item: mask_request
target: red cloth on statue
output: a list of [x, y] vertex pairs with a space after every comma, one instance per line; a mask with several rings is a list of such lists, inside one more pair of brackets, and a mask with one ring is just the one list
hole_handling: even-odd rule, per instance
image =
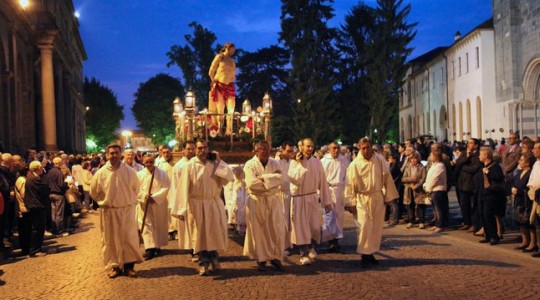
[[227, 99], [235, 96], [236, 95], [234, 82], [228, 83], [230, 84], [225, 84], [218, 81], [216, 81], [213, 85], [211, 93], [212, 100], [215, 102], [219, 101], [218, 100], [218, 93], [222, 94], [224, 99]]

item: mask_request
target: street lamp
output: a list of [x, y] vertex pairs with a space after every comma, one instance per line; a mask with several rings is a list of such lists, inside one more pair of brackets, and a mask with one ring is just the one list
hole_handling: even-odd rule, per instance
[[264, 136], [265, 140], [270, 141], [270, 122], [272, 110], [272, 99], [269, 94], [270, 93], [266, 92], [262, 100], [264, 119], [265, 124], [264, 131]]
[[184, 118], [185, 114], [181, 101], [179, 97], [176, 97], [174, 101], [173, 102], [173, 117], [175, 121], [175, 138], [177, 147], [181, 147], [179, 146], [182, 145], [184, 138]]
[[185, 110], [187, 115], [188, 123], [188, 139], [191, 140], [193, 139], [193, 128], [194, 114], [196, 109], [196, 105], [195, 104], [196, 98], [194, 93], [192, 87], [190, 87], [185, 97]]
[[242, 105], [242, 112], [244, 115], [248, 115], [251, 114], [251, 105], [250, 101], [246, 98]]

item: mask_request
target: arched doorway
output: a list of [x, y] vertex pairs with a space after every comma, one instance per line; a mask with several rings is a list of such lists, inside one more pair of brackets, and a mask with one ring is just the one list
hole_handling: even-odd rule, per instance
[[477, 136], [478, 138], [482, 138], [482, 132], [483, 128], [482, 123], [482, 109], [481, 100], [479, 96], [476, 99], [476, 112], [477, 130]]

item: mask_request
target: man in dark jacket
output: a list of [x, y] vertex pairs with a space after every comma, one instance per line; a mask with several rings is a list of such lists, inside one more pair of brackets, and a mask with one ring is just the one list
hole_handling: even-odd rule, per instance
[[472, 138], [468, 140], [465, 158], [463, 159], [459, 159], [456, 163], [456, 170], [460, 176], [457, 179], [460, 191], [460, 205], [463, 221], [463, 225], [458, 229], [463, 230], [469, 230], [470, 232], [477, 231], [481, 228], [481, 223], [479, 219], [478, 202], [478, 196], [475, 192], [477, 188], [474, 186], [475, 176], [478, 173], [482, 166], [479, 160], [478, 150], [480, 143], [479, 139]]
[[[50, 190], [47, 184], [43, 183], [40, 176], [43, 174], [43, 169], [40, 162], [34, 160], [30, 165], [30, 173], [26, 180], [25, 187], [24, 203], [28, 211], [23, 217], [20, 230], [21, 240], [22, 255], [43, 256], [46, 254], [42, 248], [46, 222], [46, 210], [45, 208], [49, 199]], [[32, 234], [32, 227], [35, 231], [33, 236]]]

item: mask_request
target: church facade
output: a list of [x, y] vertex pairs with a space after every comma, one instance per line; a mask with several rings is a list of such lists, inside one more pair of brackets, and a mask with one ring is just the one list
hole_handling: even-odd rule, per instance
[[51, 0], [29, 1], [27, 7], [17, 0], [0, 1], [0, 151], [22, 154], [29, 148], [50, 151], [63, 150], [69, 152], [85, 152], [85, 111], [83, 93], [82, 63], [87, 59], [72, 1], [57, 1]]
[[493, 18], [482, 23], [465, 35], [456, 34], [454, 43], [450, 46], [437, 48], [410, 61], [409, 70], [403, 84], [400, 100], [400, 140], [425, 135], [441, 141], [446, 140], [464, 140], [470, 137], [500, 139], [507, 136], [511, 132], [518, 132], [522, 135], [535, 136], [539, 135], [540, 103], [540, 27], [540, 2], [528, 0], [512, 1], [508, 0], [495, 0], [493, 4]]

